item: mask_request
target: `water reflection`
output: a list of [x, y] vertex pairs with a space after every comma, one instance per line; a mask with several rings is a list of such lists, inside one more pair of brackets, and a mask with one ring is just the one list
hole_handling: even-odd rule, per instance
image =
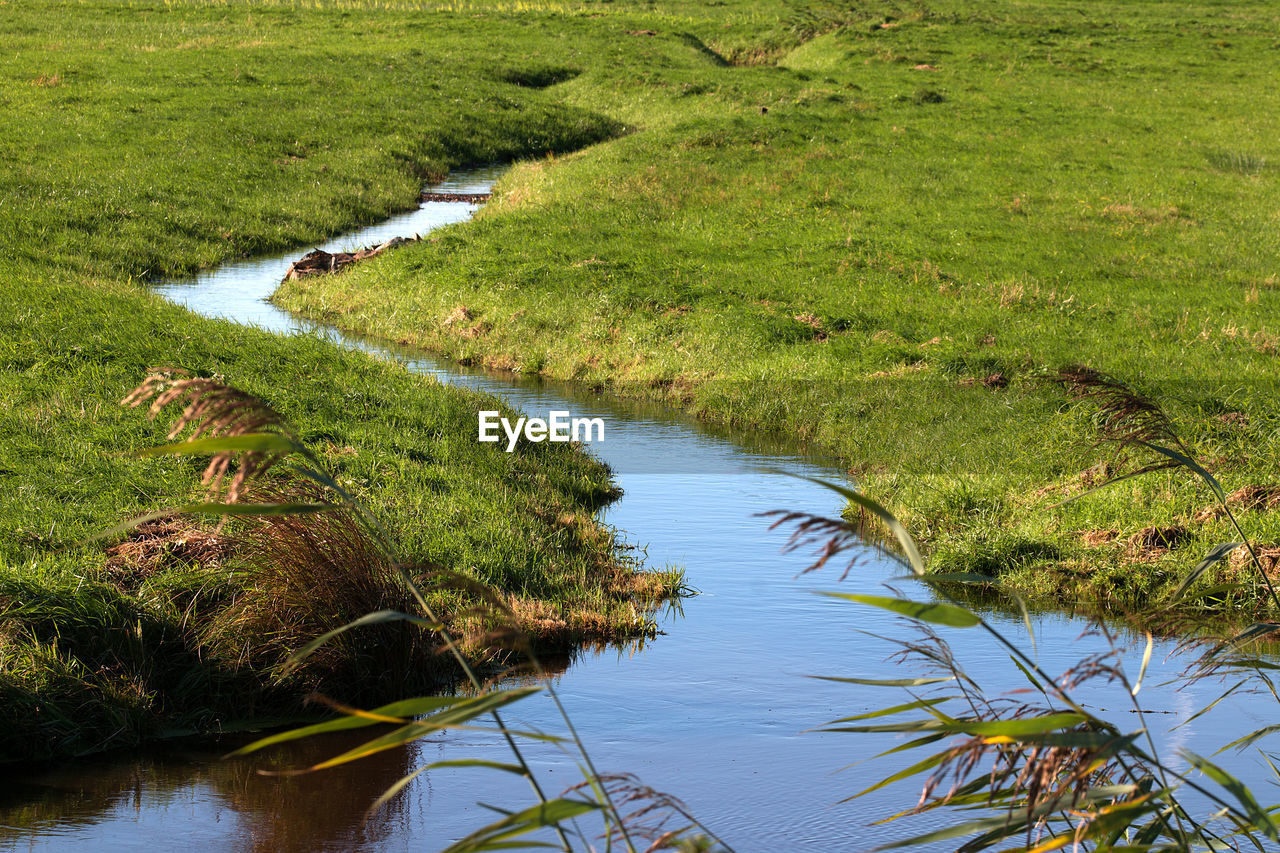
[[411, 750], [388, 751], [365, 759], [366, 767], [295, 776], [265, 776], [257, 770], [313, 764], [361, 742], [356, 735], [346, 734], [299, 742], [286, 756], [220, 760], [223, 754], [246, 740], [226, 738], [215, 744], [173, 746], [153, 749], [126, 762], [104, 758], [52, 768], [21, 779], [10, 777], [0, 784], [0, 842], [7, 850], [24, 848], [121, 850], [211, 847], [215, 849], [267, 853], [277, 851], [349, 850], [381, 845], [407, 818], [413, 802], [402, 798], [365, 824], [364, 812], [390, 782], [412, 770]]

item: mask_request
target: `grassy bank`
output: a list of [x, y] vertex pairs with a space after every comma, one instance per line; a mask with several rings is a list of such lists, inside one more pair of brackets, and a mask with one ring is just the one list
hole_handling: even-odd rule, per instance
[[[1277, 93], [1266, 75], [1275, 58], [1276, 11], [1247, 4], [873, 3], [857, 7], [760, 3], [705, 7], [693, 4], [472, 5], [453, 33], [500, 24], [550, 65], [579, 72], [546, 90], [557, 103], [599, 112], [635, 131], [577, 154], [519, 165], [478, 220], [336, 277], [292, 282], [276, 296], [281, 305], [339, 325], [433, 348], [469, 362], [600, 383], [621, 394], [661, 398], [712, 419], [799, 436], [840, 453], [868, 491], [903, 513], [934, 554], [933, 567], [979, 572], [1044, 598], [1138, 607], [1230, 533], [1223, 519], [1195, 520], [1210, 496], [1186, 478], [1158, 474], [1057, 509], [1052, 504], [1106, 478], [1107, 451], [1093, 449], [1090, 411], [1039, 380], [1040, 373], [1076, 361], [1118, 374], [1166, 403], [1190, 445], [1217, 470], [1228, 491], [1275, 483], [1275, 370], [1280, 334], [1276, 311]], [[1266, 503], [1240, 498], [1247, 530], [1266, 543], [1280, 536]]]
[[[449, 675], [438, 667], [414, 667], [408, 680], [387, 684], [395, 638], [367, 638], [326, 670], [275, 679], [290, 644], [362, 614], [308, 567], [293, 579], [274, 574], [239, 546], [252, 538], [242, 525], [221, 532], [174, 521], [152, 526], [123, 542], [85, 543], [86, 537], [132, 515], [186, 502], [197, 492], [201, 465], [190, 459], [137, 459], [128, 453], [163, 441], [167, 426], [117, 404], [153, 365], [179, 365], [243, 388], [275, 407], [336, 474], [391, 530], [404, 560], [436, 564], [498, 587], [549, 646], [642, 633], [645, 590], [590, 511], [615, 495], [605, 469], [560, 445], [508, 455], [473, 441], [477, 410], [496, 403], [308, 338], [283, 338], [193, 316], [148, 294], [145, 278], [190, 270], [228, 257], [306, 242], [412, 205], [424, 179], [460, 165], [581, 147], [624, 131], [616, 121], [505, 80], [486, 55], [504, 36], [475, 30], [440, 49], [441, 31], [406, 15], [358, 16], [251, 7], [41, 3], [0, 6], [0, 25], [11, 48], [0, 61], [0, 97], [7, 120], [0, 132], [0, 187], [6, 227], [0, 231], [0, 395], [0, 696], [0, 761], [72, 755], [172, 731], [210, 730], [249, 717], [296, 713], [305, 691], [319, 685], [338, 697], [369, 681], [341, 676], [358, 666], [396, 696]], [[461, 615], [474, 600], [442, 588], [435, 605]], [[373, 597], [398, 594], [385, 577]], [[471, 87], [477, 76], [490, 81], [482, 98]]]
[[[1217, 468], [1229, 490], [1274, 484], [1276, 299], [1274, 37], [1275, 13], [1259, 6], [1178, 4], [869, 4], [852, 11], [821, 3], [330, 4], [42, 2], [0, 5], [9, 50], [1, 59], [0, 278], [11, 309], [0, 316], [0, 480], [3, 657], [0, 678], [7, 758], [76, 753], [171, 727], [200, 728], [279, 705], [244, 652], [201, 634], [254, 580], [233, 553], [203, 560], [184, 531], [132, 568], [81, 539], [128, 514], [186, 500], [199, 474], [194, 463], [139, 461], [120, 453], [159, 441], [163, 430], [115, 404], [155, 363], [221, 375], [278, 407], [396, 532], [405, 555], [461, 570], [523, 598], [532, 622], [561, 609], [586, 634], [634, 631], [628, 583], [588, 511], [610, 495], [605, 472], [570, 452], [483, 453], [470, 437], [479, 400], [302, 338], [286, 340], [190, 316], [147, 295], [144, 280], [312, 240], [412, 205], [422, 181], [465, 163], [523, 158], [480, 218], [336, 276], [289, 285], [280, 303], [342, 326], [433, 347], [470, 362], [601, 383], [621, 394], [659, 398], [725, 422], [791, 434], [841, 453], [870, 492], [903, 512], [942, 568], [975, 571], [1047, 597], [1137, 606], [1227, 532], [1222, 518], [1192, 521], [1209, 500], [1186, 481], [1161, 474], [1055, 510], [1049, 505], [1106, 474], [1089, 442], [1089, 411], [1037, 380], [1038, 370], [1076, 361], [1117, 372], [1167, 400], [1190, 444]], [[1248, 528], [1264, 542], [1280, 540], [1265, 491], [1239, 500]]]

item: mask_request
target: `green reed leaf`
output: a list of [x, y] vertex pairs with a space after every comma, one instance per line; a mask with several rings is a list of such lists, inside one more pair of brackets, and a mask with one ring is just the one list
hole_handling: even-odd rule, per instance
[[844, 723], [890, 715], [920, 708], [929, 707], [949, 701], [952, 697], [942, 697], [922, 700], [877, 710], [854, 716], [833, 720], [828, 724]]
[[1235, 777], [1206, 759], [1191, 751], [1183, 749], [1181, 754], [1194, 766], [1233, 795], [1241, 805], [1252, 828], [1260, 831], [1273, 840], [1280, 842], [1280, 832], [1274, 819], [1260, 806], [1247, 787]]
[[1229, 743], [1215, 751], [1215, 755], [1219, 754], [1230, 749], [1243, 749], [1270, 735], [1280, 731], [1280, 724], [1272, 724], [1256, 730], [1240, 738]]
[[526, 687], [493, 692], [462, 700], [439, 712], [404, 726], [333, 758], [315, 765], [312, 769], [317, 770], [340, 765], [388, 749], [394, 748], [421, 738], [434, 732], [459, 726], [477, 717], [541, 691], [541, 687]]
[[822, 592], [822, 595], [877, 607], [922, 621], [956, 627], [970, 627], [980, 624], [980, 618], [968, 610], [955, 605], [935, 602], [927, 603], [915, 602], [899, 598], [846, 593]]
[[1226, 498], [1225, 492], [1219, 482], [1211, 474], [1192, 458], [1176, 450], [1149, 442], [1140, 440], [1137, 443], [1176, 462], [1199, 476], [1212, 490], [1219, 500], [1225, 502]]
[[547, 827], [553, 827], [587, 813], [601, 809], [601, 805], [588, 801], [562, 798], [547, 801], [509, 815], [471, 834], [446, 848], [442, 853], [473, 853], [477, 851], [556, 846], [538, 842], [526, 841], [510, 843], [510, 839]]
[[839, 802], [848, 802], [897, 782], [938, 766], [949, 754], [948, 750], [929, 757], [887, 777], [858, 793]]
[[1230, 542], [1220, 544], [1214, 547], [1183, 580], [1171, 596], [1172, 601], [1178, 601], [1190, 586], [1209, 568], [1222, 560], [1244, 543], [1240, 542]]
[[277, 433], [249, 433], [235, 436], [204, 438], [172, 443], [145, 448], [135, 452], [136, 456], [145, 457], [161, 455], [205, 455], [229, 452], [250, 452], [276, 454], [285, 454], [301, 451], [301, 446], [296, 441]]
[[272, 735], [253, 742], [230, 753], [228, 757], [246, 755], [270, 746], [314, 735], [378, 725], [385, 725], [395, 720], [402, 721], [440, 710], [459, 701], [457, 697], [421, 697], [412, 699], [402, 700], [378, 707], [367, 712], [368, 716], [346, 715], [327, 721]]
[[890, 511], [874, 500], [852, 489], [819, 478], [801, 477], [836, 492], [849, 501], [870, 512], [882, 521], [894, 535], [912, 571], [918, 576], [923, 576], [926, 572], [924, 561], [914, 540], [904, 526]]
[[440, 630], [442, 625], [420, 617], [393, 610], [383, 610], [370, 613], [339, 627], [329, 631], [308, 643], [289, 657], [285, 664], [283, 671], [286, 675], [301, 664], [305, 658], [335, 637], [349, 630], [368, 625], [402, 621], [411, 623], [429, 630]]

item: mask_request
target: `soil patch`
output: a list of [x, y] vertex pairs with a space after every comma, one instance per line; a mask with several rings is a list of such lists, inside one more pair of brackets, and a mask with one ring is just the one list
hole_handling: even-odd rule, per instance
[[104, 566], [113, 581], [123, 586], [137, 584], [176, 562], [216, 567], [232, 554], [232, 547], [228, 539], [195, 525], [190, 518], [179, 515], [168, 515], [137, 525], [125, 541], [106, 550], [107, 559]]

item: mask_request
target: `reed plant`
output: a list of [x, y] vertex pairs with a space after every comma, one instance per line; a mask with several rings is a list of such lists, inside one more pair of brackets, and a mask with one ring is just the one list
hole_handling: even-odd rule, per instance
[[[1139, 698], [1155, 642], [1150, 632], [1138, 673], [1126, 671], [1117, 637], [1101, 622], [1091, 629], [1106, 640], [1103, 652], [1089, 654], [1056, 676], [1044, 671], [1035, 654], [963, 601], [970, 587], [989, 582], [981, 575], [930, 572], [917, 542], [893, 513], [863, 493], [818, 480], [861, 511], [851, 518], [829, 518], [792, 510], [775, 513], [774, 526], [792, 529], [787, 549], [817, 548], [810, 571], [862, 555], [871, 532], [893, 549], [929, 598], [832, 592], [828, 596], [901, 615], [915, 627], [914, 637], [898, 640], [898, 660], [921, 667], [921, 675], [896, 679], [826, 676], [840, 682], [906, 691], [905, 701], [830, 721], [822, 730], [909, 738], [881, 754], [925, 754], [849, 798], [922, 777], [917, 803], [885, 820], [945, 812], [944, 825], [886, 847], [957, 845], [956, 850], [1220, 850], [1280, 844], [1280, 821], [1244, 783], [1207, 757], [1183, 750], [1178, 761], [1161, 753]], [[532, 805], [498, 812], [497, 819], [448, 847], [450, 852], [544, 846], [565, 850], [729, 850], [679, 800], [646, 787], [633, 775], [600, 773], [560, 701], [515, 613], [501, 594], [456, 573], [403, 565], [378, 521], [333, 479], [284, 424], [259, 411], [232, 418], [229, 409], [252, 410], [257, 402], [206, 382], [177, 419], [197, 435], [151, 452], [214, 455], [205, 476], [215, 493], [184, 511], [253, 519], [257, 558], [288, 585], [321, 567], [328, 572], [311, 578], [365, 613], [312, 637], [321, 625], [301, 614], [282, 624], [279, 612], [251, 595], [228, 613], [225, 636], [257, 635], [294, 650], [269, 664], [283, 677], [307, 667], [325, 670], [339, 643], [367, 641], [355, 632], [371, 628], [408, 630], [430, 655], [445, 649], [471, 687], [467, 694], [398, 700], [365, 711], [317, 694], [338, 715], [327, 721], [265, 737], [236, 752], [241, 755], [329, 732], [377, 727], [365, 743], [299, 771], [318, 771], [395, 749], [453, 728], [497, 733], [510, 748], [510, 762], [460, 758], [428, 763], [394, 781], [369, 809], [376, 813], [418, 776], [442, 767], [472, 767], [520, 776], [530, 783]], [[1157, 471], [1187, 472], [1208, 488], [1242, 540], [1214, 547], [1160, 606], [1171, 616], [1186, 619], [1177, 601], [1234, 551], [1242, 548], [1267, 596], [1280, 612], [1266, 567], [1244, 535], [1221, 484], [1190, 451], [1159, 404], [1108, 374], [1073, 365], [1048, 378], [1092, 411], [1097, 440], [1119, 451], [1111, 476], [1096, 488]], [[1185, 642], [1201, 652], [1186, 679], [1231, 679], [1225, 693], [1195, 716], [1209, 712], [1226, 694], [1260, 685], [1280, 700], [1257, 644], [1280, 633], [1280, 622], [1259, 621], [1229, 637], [1194, 636]], [[948, 630], [983, 630], [1026, 680], [1026, 690], [995, 696], [963, 666], [945, 634]], [[556, 741], [572, 752], [583, 779], [557, 795], [544, 790], [521, 749], [531, 739]], [[484, 636], [460, 640], [433, 602], [433, 587], [466, 589], [486, 618]], [[503, 710], [537, 692], [547, 692], [562, 716], [564, 735], [519, 731], [504, 723]], [[468, 651], [500, 649], [538, 677], [538, 686], [502, 686], [484, 678]], [[1098, 683], [1117, 685], [1127, 697], [1138, 725], [1104, 716], [1079, 697]], [[184, 399], [173, 391], [187, 379], [153, 378], [131, 402]], [[1274, 723], [1235, 739], [1222, 749], [1249, 747], [1280, 730]], [[1025, 602], [1014, 596], [1032, 642], [1035, 634]], [[601, 823], [594, 833], [582, 828], [589, 815]], [[422, 666], [410, 653], [397, 667]], [[285, 477], [263, 478], [269, 468], [283, 469]], [[388, 578], [398, 593], [387, 598]]]
[[[921, 675], [891, 680], [835, 676], [833, 680], [903, 691], [907, 700], [829, 722], [822, 730], [908, 738], [880, 755], [924, 755], [848, 799], [923, 776], [916, 804], [884, 819], [883, 823], [941, 811], [943, 827], [885, 845], [881, 849], [956, 844], [956, 850], [1177, 850], [1273, 849], [1280, 841], [1279, 806], [1263, 807], [1248, 786], [1209, 758], [1184, 749], [1176, 760], [1160, 752], [1139, 696], [1153, 651], [1154, 637], [1148, 632], [1138, 673], [1126, 671], [1118, 638], [1100, 621], [1090, 630], [1104, 639], [1104, 651], [1087, 655], [1056, 677], [1042, 669], [1034, 653], [964, 602], [968, 587], [990, 584], [982, 575], [930, 572], [912, 536], [893, 513], [861, 492], [819, 480], [861, 510], [855, 522], [788, 511], [775, 513], [774, 525], [791, 528], [790, 549], [817, 547], [813, 571], [864, 545], [868, 518], [876, 523], [916, 581], [928, 588], [928, 598], [831, 593], [834, 597], [901, 615], [915, 628], [915, 637], [897, 642], [896, 660], [922, 669]], [[1270, 616], [1230, 635], [1191, 634], [1183, 646], [1199, 652], [1183, 677], [1188, 684], [1206, 679], [1228, 680], [1227, 690], [1190, 718], [1206, 714], [1229, 694], [1251, 688], [1280, 701], [1273, 678], [1276, 665], [1258, 651], [1259, 644], [1280, 634], [1280, 602], [1256, 547], [1247, 541], [1220, 483], [1189, 450], [1160, 404], [1113, 377], [1077, 364], [1049, 377], [1074, 399], [1091, 406], [1097, 441], [1119, 451], [1113, 475], [1095, 488], [1166, 469], [1191, 475], [1210, 491], [1241, 540], [1214, 546], [1164, 601], [1152, 604], [1182, 631], [1197, 629], [1177, 603], [1202, 577], [1238, 549], [1243, 549], [1272, 608]], [[1026, 689], [995, 695], [963, 666], [945, 634], [950, 630], [983, 630], [1025, 679]], [[1078, 698], [1085, 688], [1099, 684], [1118, 685], [1129, 704], [1109, 719]], [[1247, 748], [1280, 731], [1280, 724], [1270, 724], [1223, 744], [1221, 751]], [[1025, 602], [1014, 595], [1032, 644], [1036, 638]], [[1262, 755], [1280, 778], [1273, 756]], [[1228, 579], [1214, 589], [1240, 585]]]
[[[510, 762], [458, 758], [428, 763], [395, 781], [369, 808], [376, 813], [417, 776], [441, 767], [478, 767], [527, 779], [535, 802], [526, 808], [499, 812], [499, 818], [451, 845], [449, 851], [498, 850], [521, 846], [554, 846], [566, 851], [594, 849], [598, 838], [608, 850], [730, 850], [707, 832], [678, 799], [649, 788], [632, 775], [598, 772], [508, 599], [498, 591], [458, 572], [400, 561], [393, 538], [364, 505], [325, 470], [322, 462], [268, 405], [215, 379], [195, 378], [176, 370], [153, 371], [123, 403], [134, 406], [148, 403], [153, 417], [172, 404], [183, 406], [168, 435], [174, 442], [146, 450], [142, 454], [210, 457], [203, 477], [208, 499], [166, 512], [253, 520], [232, 534], [255, 569], [254, 580], [207, 630], [213, 645], [236, 649], [246, 664], [284, 681], [304, 670], [311, 674], [312, 700], [338, 712], [336, 718], [261, 738], [234, 753], [244, 755], [295, 740], [331, 732], [377, 727], [367, 742], [296, 772], [319, 771], [392, 750], [451, 729], [499, 734], [510, 749]], [[322, 693], [328, 682], [387, 681], [403, 688], [414, 670], [438, 670], [433, 661], [444, 652], [470, 688], [464, 693], [398, 700], [364, 711]], [[527, 762], [521, 745], [530, 740], [557, 742], [573, 751], [583, 779], [558, 795], [548, 793]], [[505, 724], [501, 709], [541, 691], [549, 695], [564, 721], [564, 735], [517, 730]], [[472, 658], [477, 651], [483, 663], [516, 663], [538, 677], [538, 686], [502, 686]], [[463, 591], [474, 604], [463, 618], [440, 609], [440, 590]], [[661, 577], [656, 588], [678, 592], [684, 589], [681, 575]], [[592, 814], [602, 821], [598, 836], [586, 832], [578, 820]], [[483, 634], [458, 635], [459, 626], [484, 625]], [[126, 528], [156, 519], [157, 513], [134, 519]]]

